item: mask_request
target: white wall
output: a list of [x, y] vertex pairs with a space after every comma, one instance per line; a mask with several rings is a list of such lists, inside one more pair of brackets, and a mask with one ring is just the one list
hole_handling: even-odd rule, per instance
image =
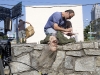
[[37, 6], [29, 7], [25, 7], [26, 15], [26, 21], [30, 22], [33, 26], [35, 31], [35, 34], [31, 37], [27, 39], [27, 43], [30, 43], [35, 42], [39, 43], [40, 41], [41, 40], [45, 38], [44, 27], [49, 17], [53, 12], [58, 11], [62, 12], [68, 9], [73, 9], [75, 11], [75, 15], [71, 20], [73, 28], [73, 32], [78, 33], [78, 40], [76, 41], [84, 41], [83, 32], [83, 19], [82, 6], [76, 6], [72, 5], [74, 6], [62, 5], [52, 6], [54, 5], [50, 6]]

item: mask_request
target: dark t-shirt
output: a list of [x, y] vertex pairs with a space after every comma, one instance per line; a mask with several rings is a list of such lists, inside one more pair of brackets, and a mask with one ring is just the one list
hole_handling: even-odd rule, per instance
[[49, 18], [44, 28], [44, 31], [49, 28], [53, 28], [54, 23], [57, 23], [60, 27], [67, 28], [66, 25], [66, 20], [62, 17], [62, 13], [60, 12], [56, 12], [52, 14]]
[[25, 21], [20, 21], [18, 25], [19, 31], [21, 30], [25, 30]]

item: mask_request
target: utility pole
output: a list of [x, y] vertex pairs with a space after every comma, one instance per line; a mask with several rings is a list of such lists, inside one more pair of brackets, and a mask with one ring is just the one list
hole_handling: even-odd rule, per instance
[[2, 64], [2, 59], [0, 57], [0, 75], [5, 75], [4, 73], [3, 62]]
[[16, 19], [16, 43], [20, 42], [19, 41], [18, 32], [18, 16]]

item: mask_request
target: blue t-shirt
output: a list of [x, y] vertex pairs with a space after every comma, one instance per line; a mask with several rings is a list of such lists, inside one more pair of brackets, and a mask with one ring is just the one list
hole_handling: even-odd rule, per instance
[[61, 27], [66, 28], [66, 21], [67, 20], [63, 19], [62, 14], [61, 12], [56, 12], [52, 14], [49, 18], [44, 28], [44, 31], [49, 28], [53, 28], [54, 23], [56, 23]]

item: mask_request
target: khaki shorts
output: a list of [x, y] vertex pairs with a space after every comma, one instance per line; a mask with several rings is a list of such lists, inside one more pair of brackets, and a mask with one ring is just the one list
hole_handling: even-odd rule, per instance
[[25, 38], [26, 37], [25, 30], [21, 30], [21, 32], [20, 30], [18, 34], [19, 36], [19, 40], [21, 38]]

